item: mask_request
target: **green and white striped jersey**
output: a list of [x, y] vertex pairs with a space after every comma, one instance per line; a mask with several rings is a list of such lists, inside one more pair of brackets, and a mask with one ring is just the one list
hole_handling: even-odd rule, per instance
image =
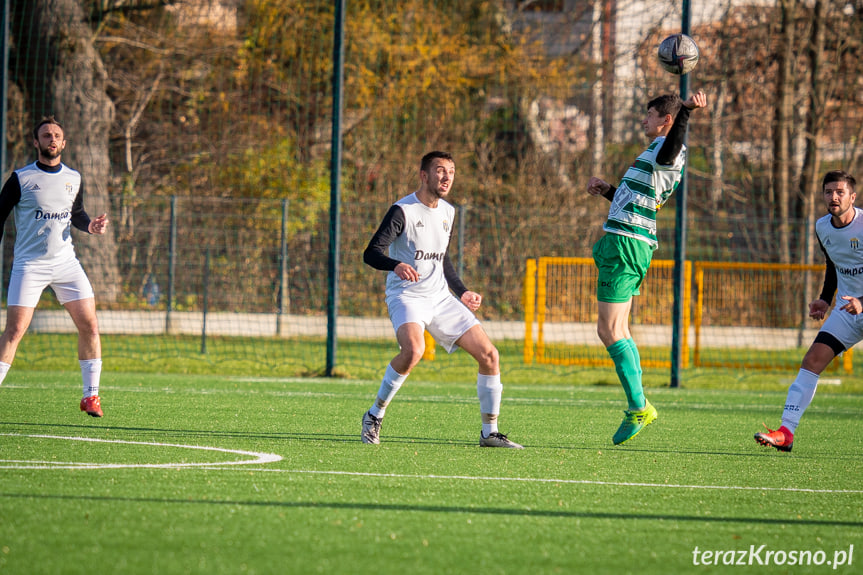
[[655, 250], [658, 246], [656, 214], [676, 189], [682, 177], [686, 155], [686, 146], [683, 147], [671, 166], [657, 164], [656, 157], [666, 137], [657, 137], [626, 172], [619, 186], [614, 193], [607, 220], [603, 227], [604, 231], [634, 238], [648, 243]]

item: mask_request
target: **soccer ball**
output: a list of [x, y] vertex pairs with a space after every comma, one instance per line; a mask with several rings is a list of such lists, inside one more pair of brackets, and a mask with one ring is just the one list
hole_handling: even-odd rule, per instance
[[685, 34], [679, 33], [667, 37], [660, 43], [657, 54], [659, 62], [665, 70], [673, 74], [682, 75], [689, 73], [694, 69], [699, 60], [699, 50], [697, 45], [691, 37]]

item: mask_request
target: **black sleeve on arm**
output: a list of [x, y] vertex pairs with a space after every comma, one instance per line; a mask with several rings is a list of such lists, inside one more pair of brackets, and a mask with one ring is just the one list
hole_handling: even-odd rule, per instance
[[468, 290], [458, 275], [452, 262], [447, 253], [443, 261], [443, 269], [445, 278], [450, 289], [459, 299]]
[[83, 206], [83, 192], [84, 186], [82, 181], [79, 190], [73, 203], [71, 215], [71, 222], [73, 226], [82, 231], [89, 233], [89, 224], [91, 220]]
[[617, 187], [610, 186], [608, 191], [605, 192], [601, 195], [605, 198], [610, 201], [613, 201], [614, 196], [616, 192]]
[[21, 195], [20, 182], [18, 179], [17, 173], [13, 172], [4, 185], [0, 194], [0, 239], [2, 239], [6, 220], [14, 207], [20, 200]]
[[376, 269], [384, 271], [393, 271], [400, 262], [388, 256], [387, 251], [392, 242], [402, 233], [405, 223], [404, 211], [398, 206], [393, 204], [388, 211], [379, 227], [364, 252], [363, 257], [364, 263]]
[[668, 166], [672, 165], [682, 149], [688, 125], [689, 116], [691, 110], [682, 105], [677, 114], [673, 124], [666, 137], [656, 157], [657, 164]]
[[821, 293], [819, 296], [820, 299], [830, 304], [832, 301], [837, 289], [837, 277], [835, 265], [827, 254], [819, 238], [819, 245], [826, 258], [825, 274], [824, 281]]

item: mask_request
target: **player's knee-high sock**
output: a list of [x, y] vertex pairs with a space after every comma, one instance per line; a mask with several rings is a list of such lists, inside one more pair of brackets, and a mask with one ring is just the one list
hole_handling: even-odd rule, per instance
[[477, 374], [477, 391], [480, 404], [482, 423], [482, 433], [485, 438], [491, 433], [498, 432], [498, 420], [503, 386], [500, 379], [500, 375], [489, 375]]
[[796, 378], [789, 388], [782, 417], [782, 425], [787, 428], [790, 433], [794, 434], [802, 416], [814, 397], [819, 379], [819, 375], [804, 369], [800, 369]]
[[379, 389], [375, 402], [369, 410], [370, 414], [379, 419], [383, 417], [387, 407], [394, 397], [408, 376], [400, 374], [394, 370], [390, 364], [388, 364]]
[[99, 392], [100, 377], [102, 366], [102, 359], [89, 359], [87, 360], [79, 360], [82, 374], [83, 384], [83, 397], [86, 398], [93, 396], [97, 396]]
[[2, 383], [9, 371], [11, 367], [11, 365], [4, 362], [0, 362], [0, 384], [3, 384]]
[[642, 373], [638, 351], [632, 338], [619, 340], [607, 348], [607, 350], [615, 365], [615, 369], [625, 392], [630, 410], [642, 410], [646, 406], [641, 377]]
[[[631, 337], [626, 340], [629, 344], [630, 349], [632, 352], [634, 361], [637, 368], [638, 390], [639, 388], [642, 397], [644, 397], [643, 388], [643, 382], [642, 378], [643, 372], [641, 365], [640, 353], [637, 346], [635, 342]], [[646, 404], [646, 401], [642, 403]]]

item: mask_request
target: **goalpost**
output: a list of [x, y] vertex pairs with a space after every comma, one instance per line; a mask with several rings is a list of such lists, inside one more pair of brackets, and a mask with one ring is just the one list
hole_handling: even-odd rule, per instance
[[[525, 330], [524, 359], [526, 363], [534, 362], [560, 365], [613, 366], [596, 333], [596, 290], [597, 272], [592, 258], [572, 257], [541, 257], [527, 260], [524, 287]], [[654, 260], [642, 287], [643, 295], [633, 300], [632, 327], [642, 351], [642, 364], [646, 367], [670, 367], [670, 356], [665, 351], [670, 348], [671, 340], [670, 318], [673, 301], [673, 260]], [[685, 317], [683, 338], [684, 366], [689, 366], [689, 318]], [[691, 262], [686, 262], [684, 294], [691, 293]], [[687, 297], [685, 309], [690, 305]]]

